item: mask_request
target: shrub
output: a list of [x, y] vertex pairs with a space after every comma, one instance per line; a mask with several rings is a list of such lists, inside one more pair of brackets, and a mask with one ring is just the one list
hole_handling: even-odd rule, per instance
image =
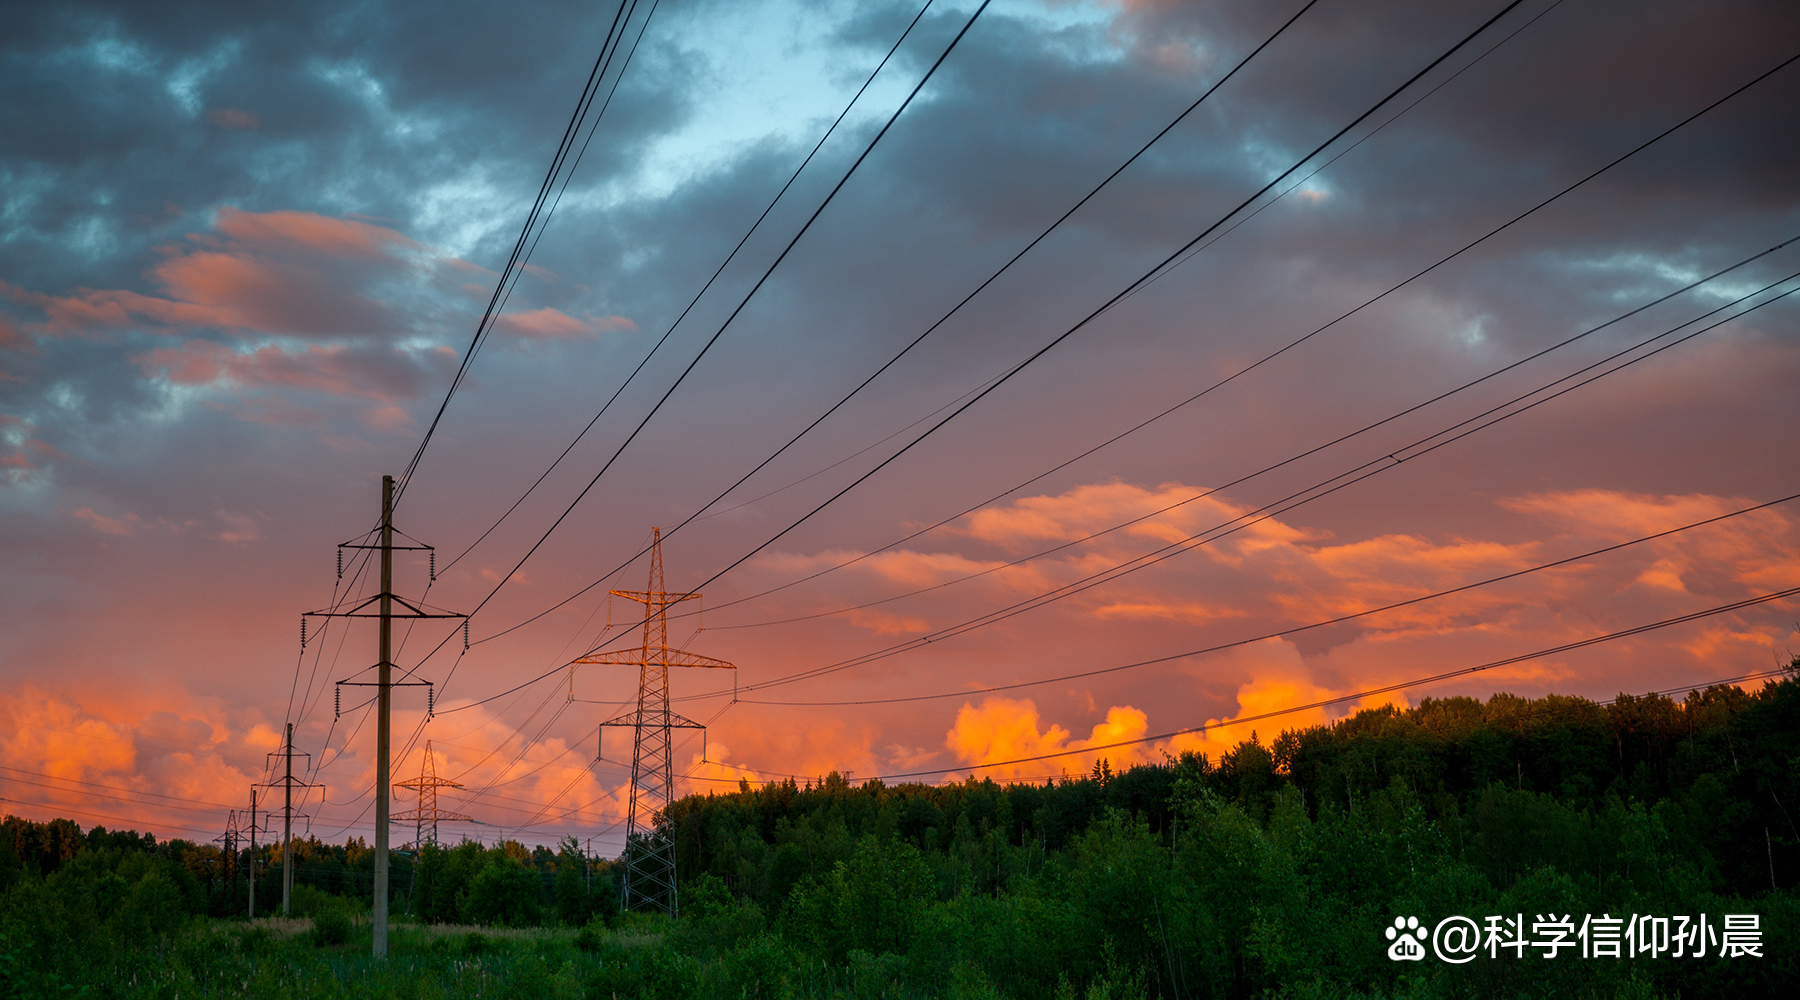
[[576, 936], [575, 943], [579, 950], [588, 953], [597, 953], [606, 950], [611, 938], [601, 917], [597, 917], [580, 928]]
[[347, 944], [351, 938], [352, 924], [350, 916], [342, 907], [323, 907], [312, 917], [311, 940], [315, 947], [325, 947], [340, 946]]

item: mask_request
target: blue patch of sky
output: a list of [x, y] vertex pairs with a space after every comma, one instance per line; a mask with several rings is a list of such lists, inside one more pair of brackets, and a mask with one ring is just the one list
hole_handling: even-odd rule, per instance
[[[672, 38], [697, 56], [688, 63], [701, 73], [695, 84], [704, 92], [678, 127], [650, 140], [632, 175], [610, 179], [583, 192], [576, 204], [600, 210], [636, 200], [668, 198], [684, 187], [726, 171], [750, 150], [772, 142], [801, 149], [811, 144], [885, 54], [887, 42], [844, 45], [841, 35], [860, 11], [854, 1], [823, 5], [789, 2], [779, 6], [733, 5], [659, 15], [645, 43], [667, 45]], [[995, 5], [985, 17], [1005, 16], [1025, 23], [1051, 39], [1070, 61], [1117, 61], [1125, 52], [1105, 29], [1116, 13], [1111, 3], [1059, 3], [1023, 2]], [[949, 40], [943, 31], [916, 30], [845, 119], [846, 137], [865, 134], [892, 113]], [[932, 14], [960, 21], [976, 7], [967, 1], [934, 5]], [[931, 101], [934, 87], [927, 86], [915, 103]]]

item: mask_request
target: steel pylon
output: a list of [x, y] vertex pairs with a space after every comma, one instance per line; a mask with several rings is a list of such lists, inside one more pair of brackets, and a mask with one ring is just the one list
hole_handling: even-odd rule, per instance
[[414, 820], [416, 825], [414, 848], [424, 845], [425, 825], [429, 824], [430, 844], [438, 843], [438, 823], [443, 820], [473, 822], [473, 817], [458, 812], [440, 809], [437, 802], [438, 788], [461, 788], [465, 786], [451, 780], [437, 776], [431, 741], [427, 740], [420, 776], [406, 781], [395, 782], [393, 786], [414, 789], [418, 795], [418, 808], [393, 814], [391, 820], [395, 821]]
[[610, 594], [645, 605], [641, 648], [597, 653], [578, 658], [570, 664], [572, 685], [574, 666], [581, 664], [631, 665], [640, 668], [636, 708], [599, 724], [603, 727], [627, 727], [635, 731], [621, 901], [625, 909], [651, 909], [679, 915], [674, 846], [662, 817], [674, 798], [672, 729], [704, 729], [703, 725], [670, 710], [670, 666], [736, 669], [734, 664], [668, 646], [667, 609], [675, 604], [700, 598], [700, 593], [665, 592], [659, 528], [654, 528], [647, 590], [610, 590]]

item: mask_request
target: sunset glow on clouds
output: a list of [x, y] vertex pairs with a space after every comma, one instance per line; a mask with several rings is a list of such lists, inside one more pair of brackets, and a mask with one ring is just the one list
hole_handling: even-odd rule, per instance
[[405, 626], [399, 665], [436, 684], [397, 695], [395, 777], [416, 774], [431, 739], [449, 807], [478, 817], [446, 834], [619, 844], [630, 773], [625, 732], [595, 728], [631, 704], [629, 667], [560, 668], [588, 648], [636, 643], [605, 591], [645, 587], [650, 527], [662, 527], [667, 585], [706, 594], [670, 614], [670, 641], [740, 669], [674, 672], [675, 711], [709, 725], [706, 741], [677, 731], [680, 793], [823, 776], [1038, 779], [1231, 746], [1425, 696], [1560, 693], [1603, 698], [1765, 671], [1799, 645], [1792, 598], [1376, 697], [1357, 694], [1800, 586], [1800, 508], [1789, 502], [1442, 597], [1366, 613], [1793, 496], [1800, 343], [1792, 245], [1657, 305], [1652, 301], [1800, 234], [1791, 66], [1389, 295], [1385, 292], [1778, 64], [1800, 24], [1782, 4], [1539, 4], [1503, 24], [1139, 290], [1061, 340], [1070, 328], [1493, 13], [1464, 3], [1320, 4], [963, 310], [937, 322], [1290, 16], [1263, 5], [1020, 1], [993, 5], [740, 312], [739, 305], [974, 7], [936, 7], [680, 325], [669, 330], [918, 10], [887, 4], [662, 4], [601, 124], [441, 420], [433, 422], [512, 249], [605, 30], [591, 9], [374, 6], [224, 10], [203, 21], [94, 2], [42, 7], [8, 25], [0, 161], [0, 682], [6, 809], [209, 840], [260, 779], [287, 720], [324, 791], [306, 804], [313, 832], [337, 840], [371, 832], [374, 728], [356, 687], [376, 647], [367, 621], [314, 621], [301, 651], [297, 616], [372, 593], [361, 549], [334, 550], [374, 524], [380, 475], [401, 473], [428, 427], [436, 427], [396, 515], [407, 538], [438, 547], [396, 557], [397, 591], [473, 617], [468, 651], [453, 620]]

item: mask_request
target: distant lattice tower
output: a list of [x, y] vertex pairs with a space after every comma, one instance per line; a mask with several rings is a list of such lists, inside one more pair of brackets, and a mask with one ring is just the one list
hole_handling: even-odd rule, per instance
[[660, 547], [660, 528], [653, 528], [648, 590], [614, 590], [610, 593], [645, 605], [642, 645], [638, 649], [590, 654], [571, 662], [571, 673], [576, 664], [612, 664], [638, 666], [640, 674], [636, 709], [601, 723], [602, 727], [630, 727], [635, 733], [621, 903], [628, 909], [654, 909], [678, 916], [674, 845], [660, 819], [673, 798], [672, 728], [701, 729], [705, 726], [670, 711], [669, 667], [673, 666], [736, 669], [734, 664], [669, 647], [666, 614], [671, 605], [700, 598], [701, 594], [664, 592], [663, 562]]
[[462, 788], [461, 784], [436, 775], [434, 757], [431, 741], [427, 740], [421, 773], [417, 778], [395, 783], [395, 787], [416, 789], [419, 801], [417, 808], [396, 813], [390, 818], [394, 821], [414, 820], [416, 825], [415, 847], [423, 846], [426, 823], [430, 826], [430, 843], [435, 845], [438, 841], [437, 823], [444, 820], [472, 822], [473, 818], [465, 814], [439, 808], [437, 801], [438, 788]]
[[238, 812], [233, 810], [228, 813], [227, 825], [223, 834], [212, 841], [221, 845], [220, 868], [221, 883], [228, 895], [234, 897], [238, 874], [238, 853], [240, 841], [243, 835], [239, 825]]

